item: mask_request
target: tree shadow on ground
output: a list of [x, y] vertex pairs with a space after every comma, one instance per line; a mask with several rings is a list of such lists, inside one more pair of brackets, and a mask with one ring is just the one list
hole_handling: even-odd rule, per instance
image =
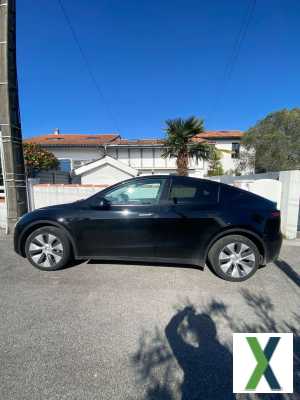
[[[215, 400], [246, 399], [272, 400], [295, 399], [300, 398], [300, 342], [299, 337], [300, 315], [294, 314], [291, 322], [287, 321], [278, 322], [274, 316], [274, 306], [269, 297], [251, 292], [247, 290], [242, 290], [241, 295], [249, 308], [249, 312], [255, 315], [255, 323], [247, 322], [249, 315], [245, 315], [246, 321], [233, 318], [229, 313], [228, 307], [222, 302], [214, 300], [197, 312], [196, 307], [187, 300], [176, 311], [163, 331], [156, 327], [153, 332], [145, 332], [141, 335], [138, 350], [132, 357], [132, 362], [137, 374], [138, 379], [146, 388], [144, 400]], [[251, 395], [245, 394], [233, 395], [232, 390], [232, 356], [230, 343], [222, 343], [218, 338], [218, 332], [224, 329], [234, 332], [294, 332], [294, 394], [263, 394]]]
[[281, 259], [278, 259], [274, 261], [274, 264], [286, 274], [299, 288], [300, 286], [300, 278], [299, 274], [295, 271], [291, 265], [290, 265], [285, 261]]

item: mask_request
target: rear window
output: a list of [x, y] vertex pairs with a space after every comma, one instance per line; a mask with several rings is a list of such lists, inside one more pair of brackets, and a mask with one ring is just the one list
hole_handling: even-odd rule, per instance
[[171, 200], [175, 200], [176, 204], [185, 204], [189, 203], [193, 204], [208, 205], [216, 204], [218, 202], [218, 198], [219, 184], [212, 182], [198, 181], [188, 181], [184, 182], [173, 182], [171, 186], [170, 195], [169, 195]]

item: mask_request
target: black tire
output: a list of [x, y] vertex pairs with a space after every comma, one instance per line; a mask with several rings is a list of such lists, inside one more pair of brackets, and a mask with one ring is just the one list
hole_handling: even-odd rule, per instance
[[[27, 237], [25, 245], [25, 253], [28, 260], [34, 267], [44, 271], [52, 271], [61, 269], [67, 266], [68, 263], [71, 259], [72, 252], [70, 243], [68, 239], [61, 229], [51, 226], [45, 226], [35, 230]], [[44, 263], [36, 261], [40, 254], [41, 261], [45, 259]], [[43, 238], [45, 245], [41, 246], [43, 242], [36, 237]], [[54, 241], [50, 244], [49, 237]], [[46, 245], [48, 245], [49, 249], [45, 249]], [[56, 240], [52, 239], [54, 236]], [[48, 237], [48, 243], [46, 242]], [[33, 251], [32, 249], [36, 247]]]
[[[259, 266], [260, 254], [256, 245], [251, 240], [244, 236], [240, 235], [228, 235], [218, 240], [213, 244], [208, 253], [208, 260], [211, 267], [218, 276], [225, 280], [235, 282], [245, 281], [255, 274]], [[249, 250], [241, 251], [241, 250], [245, 245]], [[240, 249], [240, 257], [239, 259], [237, 255]], [[230, 247], [232, 250], [230, 253]], [[229, 248], [225, 246], [229, 246]]]

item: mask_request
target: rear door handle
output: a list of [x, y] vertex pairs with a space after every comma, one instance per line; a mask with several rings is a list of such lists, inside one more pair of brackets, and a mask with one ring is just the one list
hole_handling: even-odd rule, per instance
[[141, 217], [149, 217], [153, 216], [153, 213], [139, 213], [138, 216]]

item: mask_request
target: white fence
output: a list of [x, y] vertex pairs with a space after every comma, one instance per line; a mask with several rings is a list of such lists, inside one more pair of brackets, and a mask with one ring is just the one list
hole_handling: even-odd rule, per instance
[[277, 203], [277, 208], [281, 210], [281, 215], [282, 219], [281, 228], [282, 232], [287, 239], [295, 239], [297, 236], [299, 212], [300, 194], [300, 170], [296, 170], [292, 171], [285, 171], [262, 174], [256, 174], [245, 176], [225, 176], [211, 177], [209, 179], [239, 187], [246, 190], [256, 193]]
[[5, 201], [0, 199], [0, 228], [6, 229], [6, 224], [7, 214]]
[[297, 237], [298, 220], [299, 214], [300, 192], [300, 171], [286, 171], [280, 172], [280, 176], [279, 178], [282, 183], [281, 206], [282, 221], [281, 226], [282, 231], [287, 239], [293, 239]]
[[[60, 184], [38, 184], [38, 179], [29, 179], [27, 183], [28, 203], [28, 207], [30, 211], [39, 208], [57, 204], [67, 203], [86, 198], [94, 194], [108, 186], [106, 185], [76, 185], [66, 184], [68, 185]], [[6, 228], [6, 221], [7, 213], [5, 200], [3, 192], [3, 199], [0, 191], [0, 228]]]
[[31, 188], [29, 187], [31, 209], [35, 209], [51, 205], [68, 203], [89, 197], [103, 189], [108, 185], [74, 185], [70, 184], [66, 185], [62, 184], [34, 184]]
[[6, 214], [7, 216], [5, 200], [4, 186], [0, 186], [0, 228], [6, 228]]

